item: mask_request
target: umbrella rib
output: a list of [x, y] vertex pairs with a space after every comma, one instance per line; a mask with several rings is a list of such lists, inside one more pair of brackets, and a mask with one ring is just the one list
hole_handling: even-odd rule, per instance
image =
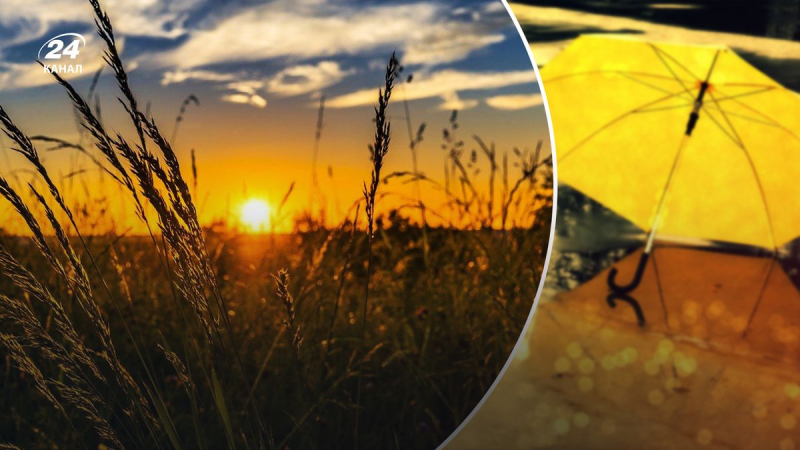
[[675, 76], [668, 76], [643, 72], [622, 70], [595, 70], [593, 71], [575, 72], [566, 74], [545, 80], [543, 81], [551, 83], [578, 76], [610, 74], [623, 74], [668, 80], [673, 80]]
[[[741, 142], [737, 140], [737, 138], [728, 130], [711, 114], [706, 114], [716, 126], [739, 148], [743, 149], [743, 146]], [[704, 107], [705, 112], [711, 111]]]
[[776, 123], [764, 120], [760, 120], [746, 115], [720, 109], [722, 111], [733, 117], [741, 118], [741, 119], [760, 124], [777, 128], [781, 128], [780, 124], [776, 124]]
[[766, 114], [736, 99], [735, 96], [729, 96], [724, 99], [732, 101], [736, 104], [756, 114], [769, 121], [776, 126], [783, 130], [789, 134], [797, 140], [800, 140], [800, 139], [792, 130], [787, 127]]
[[675, 92], [644, 104], [638, 107], [624, 113], [616, 117], [589, 135], [574, 146], [563, 155], [559, 157], [559, 162], [563, 163], [566, 159], [568, 157], [590, 140], [605, 130], [627, 117], [638, 112], [640, 109], [648, 107], [682, 94], [686, 91], [681, 91], [679, 92]]
[[643, 85], [651, 88], [660, 92], [669, 94], [672, 91], [667, 90], [646, 82], [635, 77], [627, 73], [621, 72], [619, 74], [626, 78]]
[[716, 83], [717, 86], [745, 87], [759, 87], [769, 89], [776, 89], [789, 90], [779, 85], [772, 85], [760, 83], [755, 83], [733, 82], [726, 82], [724, 83]]
[[656, 112], [669, 110], [685, 108], [692, 105], [692, 103], [683, 103], [685, 104], [669, 106], [654, 108], [646, 108], [648, 109], [640, 108], [633, 112], [637, 113], [641, 113]]
[[[769, 228], [770, 238], [774, 250], [777, 251], [777, 244], [774, 231], [774, 227], [762, 181], [758, 173], [751, 155], [726, 113], [717, 105], [720, 111], [728, 125], [736, 137], [739, 146], [742, 150], [746, 157], [758, 187], [761, 199]], [[716, 104], [716, 100], [713, 94], [708, 92], [712, 99]], [[709, 117], [714, 118], [710, 114]]]
[[[701, 79], [697, 76], [685, 66], [682, 64], [675, 58], [667, 52], [662, 49], [651, 43], [650, 45], [661, 55], [665, 56], [686, 72], [688, 74], [697, 81], [701, 81]], [[713, 64], [712, 67], [713, 69]]]
[[[723, 111], [728, 115], [732, 117], [736, 117], [741, 119], [760, 124], [773, 127], [780, 128], [780, 125], [773, 122], [770, 122], [766, 120], [762, 120], [742, 114], [733, 112], [728, 110], [724, 110], [718, 106], [710, 109], [716, 111]], [[711, 106], [705, 106], [710, 107]]]
[[714, 57], [707, 73], [705, 80], [706, 83], [709, 83], [712, 74], [715, 67], [720, 54], [720, 50], [716, 50]]
[[[777, 246], [773, 223], [763, 184], [753, 161], [750, 153], [724, 110], [719, 105], [712, 91], [707, 92], [714, 103], [719, 110], [728, 126], [735, 137], [735, 141], [742, 150], [747, 160], [757, 185], [767, 221], [770, 238], [774, 251], [777, 252]], [[710, 79], [720, 54], [720, 50], [717, 50], [708, 72], [706, 79], [706, 84]], [[715, 120], [711, 114], [708, 114], [712, 121], [725, 132], [722, 126]]]
[[744, 144], [738, 133], [723, 109], [720, 107], [715, 98], [711, 92], [708, 93], [715, 105], [717, 110], [721, 113], [726, 123], [730, 130], [730, 134], [710, 113], [711, 109], [704, 105], [703, 106], [703, 110], [709, 113], [708, 116], [718, 127], [742, 149], [744, 150]]
[[[685, 93], [689, 94], [691, 98], [691, 93], [690, 91], [682, 79], [678, 77], [674, 70], [667, 62], [664, 57], [665, 54], [667, 56], [680, 67], [684, 69], [688, 73], [698, 81], [700, 80], [692, 73], [668, 54], [653, 44], [647, 44], [652, 48], [656, 55], [675, 80], [679, 82], [683, 88]], [[662, 55], [663, 51], [664, 55]]]
[[[776, 89], [773, 87], [765, 87], [760, 89], [746, 92], [732, 95], [725, 95], [727, 96], [717, 98], [718, 102], [726, 101], [738, 98], [755, 95], [762, 93], [772, 91]], [[724, 86], [731, 86], [723, 84], [721, 85], [715, 83], [715, 87]]]

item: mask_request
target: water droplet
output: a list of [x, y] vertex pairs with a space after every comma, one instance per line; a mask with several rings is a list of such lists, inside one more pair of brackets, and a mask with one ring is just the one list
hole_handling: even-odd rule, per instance
[[653, 360], [648, 360], [650, 361], [645, 362], [644, 367], [645, 372], [649, 375], [653, 376], [657, 375], [660, 371], [660, 367], [659, 363]]
[[648, 400], [652, 405], [657, 406], [663, 404], [665, 397], [662, 391], [657, 389], [651, 391], [648, 395]]
[[615, 422], [611, 419], [606, 419], [601, 425], [601, 432], [605, 434], [614, 434], [616, 431], [616, 426]]
[[697, 442], [703, 445], [708, 445], [712, 442], [713, 438], [713, 434], [709, 429], [704, 428], [699, 431], [696, 438]]
[[558, 418], [554, 423], [554, 429], [557, 434], [561, 435], [565, 435], [569, 432], [570, 426], [569, 422], [563, 418]]
[[707, 307], [706, 313], [706, 317], [711, 320], [716, 320], [722, 315], [725, 310], [725, 305], [720, 300], [716, 300]]
[[794, 399], [798, 398], [799, 395], [800, 397], [800, 387], [798, 384], [794, 383], [787, 383], [784, 387], [784, 392], [789, 398]]
[[595, 365], [594, 361], [588, 358], [585, 358], [580, 361], [579, 365], [579, 369], [581, 373], [586, 374], [590, 374], [594, 371], [595, 367]]
[[697, 363], [695, 359], [690, 357], [682, 359], [677, 363], [677, 371], [679, 376], [686, 377], [690, 375], [696, 371], [697, 367]]
[[789, 413], [788, 413], [781, 416], [780, 423], [781, 427], [787, 430], [790, 430], [795, 428], [797, 421], [795, 416]]
[[576, 359], [580, 358], [583, 354], [583, 350], [580, 344], [576, 342], [573, 342], [568, 345], [567, 349], [567, 353], [572, 359]]
[[665, 383], [665, 389], [669, 391], [674, 390], [680, 387], [681, 383], [678, 379], [674, 378], [668, 378]]
[[564, 357], [560, 357], [555, 361], [554, 366], [555, 371], [559, 373], [564, 373], [569, 371], [571, 366], [571, 362], [566, 358]]
[[573, 418], [574, 423], [577, 427], [582, 428], [586, 427], [589, 424], [590, 420], [589, 416], [585, 413], [581, 412], [578, 413], [577, 412]]
[[578, 381], [578, 387], [581, 392], [587, 393], [591, 391], [594, 387], [594, 383], [592, 379], [588, 377], [585, 376], [580, 378]]
[[623, 354], [625, 355], [627, 360], [631, 363], [635, 362], [638, 358], [638, 352], [634, 347], [629, 347], [623, 350]]

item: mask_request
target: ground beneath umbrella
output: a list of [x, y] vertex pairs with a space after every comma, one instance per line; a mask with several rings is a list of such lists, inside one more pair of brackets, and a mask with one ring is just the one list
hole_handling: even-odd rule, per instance
[[[601, 289], [604, 273], [585, 289], [543, 298], [526, 342], [497, 388], [477, 415], [454, 440], [447, 449], [507, 448], [510, 442], [518, 448], [620, 449], [731, 448], [788, 449], [800, 448], [800, 390], [796, 361], [763, 357], [761, 353], [745, 351], [728, 341], [721, 343], [697, 338], [688, 334], [663, 331], [664, 327], [652, 326], [643, 329], [608, 315]], [[696, 302], [705, 321], [717, 315], [714, 302]], [[731, 280], [742, 279], [735, 271], [747, 264], [724, 267]], [[632, 314], [630, 309], [613, 313]]]

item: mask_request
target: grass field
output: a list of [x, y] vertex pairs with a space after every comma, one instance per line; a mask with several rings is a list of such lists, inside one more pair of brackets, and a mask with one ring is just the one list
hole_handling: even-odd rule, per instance
[[[114, 73], [134, 134], [126, 137], [112, 131], [68, 82], [54, 76], [68, 93], [92, 148], [81, 148], [129, 195], [139, 221], [150, 233], [132, 237], [121, 231], [93, 234], [93, 223], [114, 221], [104, 209], [76, 200], [52, 178], [36, 147], [42, 140], [19, 129], [9, 113], [0, 108], [0, 123], [14, 147], [29, 163], [33, 176], [30, 184], [0, 178], [0, 193], [10, 205], [10, 214], [24, 222], [26, 232], [0, 235], [0, 330], [2, 386], [0, 441], [26, 448], [434, 448], [470, 413], [499, 372], [517, 339], [534, 300], [542, 272], [550, 230], [552, 184], [550, 163], [536, 152], [515, 151], [512, 169], [505, 154], [501, 165], [494, 147], [475, 137], [473, 153], [449, 131], [443, 131], [442, 147], [449, 157], [445, 183], [411, 169], [401, 173], [381, 173], [383, 159], [406, 149], [390, 147], [389, 106], [399, 63], [393, 56], [387, 66], [384, 88], [376, 95], [374, 142], [369, 146], [373, 174], [365, 173], [364, 196], [356, 201], [340, 225], [323, 225], [314, 210], [294, 214], [291, 233], [247, 234], [225, 223], [201, 224], [196, 213], [192, 187], [158, 124], [141, 111], [118, 52], [111, 23], [96, 0], [91, 0], [110, 70]], [[420, 194], [404, 209], [385, 210], [380, 202], [398, 181], [438, 187], [448, 195], [445, 205], [427, 205]], [[475, 187], [471, 178], [479, 165], [489, 166], [489, 186]], [[457, 128], [455, 111], [449, 123]]]

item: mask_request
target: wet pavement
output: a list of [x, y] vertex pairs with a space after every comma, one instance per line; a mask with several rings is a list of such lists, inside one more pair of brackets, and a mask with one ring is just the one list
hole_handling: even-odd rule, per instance
[[[575, 290], [558, 293], [551, 291], [543, 297], [523, 347], [517, 353], [507, 373], [475, 417], [451, 443], [447, 449], [517, 448], [614, 449], [691, 449], [718, 448], [791, 450], [800, 447], [800, 363], [797, 352], [800, 339], [800, 315], [767, 306], [770, 302], [800, 304], [800, 294], [782, 271], [774, 272], [746, 337], [742, 333], [756, 297], [741, 285], [758, 285], [757, 280], [764, 276], [764, 259], [682, 249], [661, 250], [659, 270], [662, 284], [679, 274], [678, 268], [692, 260], [704, 265], [713, 264], [704, 275], [662, 292], [671, 320], [663, 320], [659, 299], [648, 288], [657, 284], [653, 270], [647, 272], [638, 296], [650, 321], [644, 328], [637, 326], [631, 309], [609, 308], [605, 302], [605, 271]], [[623, 274], [638, 257], [635, 253], [618, 265]]]

